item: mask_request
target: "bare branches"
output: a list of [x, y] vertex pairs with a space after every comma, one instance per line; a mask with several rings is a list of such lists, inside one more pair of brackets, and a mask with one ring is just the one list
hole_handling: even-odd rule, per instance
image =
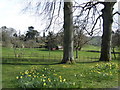
[[113, 13], [113, 16], [117, 14], [120, 15], [120, 12], [116, 11], [118, 12]]
[[94, 30], [96, 23], [97, 25], [98, 20], [98, 18], [99, 20], [102, 15], [99, 15], [94, 24], [91, 30], [93, 33], [93, 28]]
[[81, 9], [80, 12], [76, 15], [77, 16], [73, 18], [75, 18], [75, 23], [74, 24], [78, 26], [80, 26], [78, 27], [82, 30], [85, 30], [86, 31], [88, 35], [92, 36], [94, 31], [98, 30], [98, 27], [97, 28], [97, 29], [94, 27], [98, 26], [97, 24], [99, 20], [99, 25], [100, 28], [99, 29], [101, 29], [101, 18], [99, 18], [103, 15], [101, 14], [100, 14], [102, 7], [101, 9], [99, 8], [98, 8], [101, 3], [102, 2], [98, 2], [94, 1], [96, 2], [89, 2], [76, 6], [77, 5], [74, 6], [75, 8], [79, 6], [79, 9]]
[[52, 15], [51, 14], [50, 22], [48, 26], [45, 30], [47, 31], [50, 27], [52, 23], [53, 19], [53, 17], [55, 10], [56, 6], [56, 2], [53, 2], [53, 6], [52, 4], [53, 8]]

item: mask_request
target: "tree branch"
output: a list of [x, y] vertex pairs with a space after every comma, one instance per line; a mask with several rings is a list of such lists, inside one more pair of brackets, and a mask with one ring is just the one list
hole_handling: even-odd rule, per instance
[[117, 14], [120, 15], [120, 12], [116, 11], [118, 12], [113, 13], [113, 16]]
[[103, 15], [99, 15], [96, 20], [91, 30], [92, 33], [93, 31], [94, 27], [95, 29], [95, 24], [96, 26], [98, 19]]

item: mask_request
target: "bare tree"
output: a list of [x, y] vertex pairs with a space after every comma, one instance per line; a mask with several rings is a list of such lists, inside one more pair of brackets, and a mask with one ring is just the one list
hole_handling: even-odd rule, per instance
[[83, 30], [79, 30], [79, 27], [75, 26], [74, 25], [75, 30], [74, 31], [74, 45], [76, 53], [76, 58], [78, 58], [78, 50], [81, 50], [82, 48], [88, 41], [86, 38], [86, 36], [84, 34]]
[[[81, 23], [78, 25], [83, 27], [83, 29], [85, 29], [91, 36], [96, 29], [95, 30], [95, 26], [96, 26], [98, 21], [102, 22], [101, 21], [100, 19], [104, 20], [103, 21], [103, 32], [102, 39], [101, 50], [100, 61], [110, 61], [111, 59], [111, 36], [112, 30], [113, 16], [116, 14], [120, 14], [119, 12], [117, 12], [113, 13], [114, 8], [113, 7], [117, 1], [115, 0], [114, 0], [111, 2], [108, 0], [103, 1], [105, 2], [101, 2], [97, 0], [95, 1], [96, 0], [92, 1], [82, 4], [84, 5], [75, 6], [73, 7], [77, 7], [82, 8], [80, 13], [81, 14], [77, 15], [77, 19], [76, 21], [78, 24], [78, 19], [80, 19], [80, 18], [84, 13], [85, 11], [85, 16], [82, 23]], [[87, 27], [89, 23], [87, 22], [92, 21], [91, 23], [92, 23], [90, 32], [87, 31], [89, 30], [85, 28]], [[97, 5], [103, 5], [103, 8], [101, 10], [96, 8], [100, 6]], [[102, 24], [98, 25], [101, 26], [101, 25]], [[92, 12], [92, 17], [91, 15]]]

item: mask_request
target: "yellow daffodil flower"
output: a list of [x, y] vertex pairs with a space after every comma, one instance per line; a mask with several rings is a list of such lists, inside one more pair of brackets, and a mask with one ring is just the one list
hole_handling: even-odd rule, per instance
[[67, 79], [63, 79], [63, 82], [67, 81], [65, 80]]
[[23, 78], [21, 75], [20, 78]]
[[28, 77], [31, 77], [31, 75], [28, 75]]
[[43, 85], [46, 86], [48, 84], [44, 83]]
[[18, 77], [17, 75], [16, 79], [20, 78]]
[[63, 77], [59, 76], [60, 79]]
[[45, 79], [43, 79], [43, 82], [45, 82]]
[[52, 74], [56, 76], [58, 74]]
[[62, 80], [59, 81], [62, 82]]

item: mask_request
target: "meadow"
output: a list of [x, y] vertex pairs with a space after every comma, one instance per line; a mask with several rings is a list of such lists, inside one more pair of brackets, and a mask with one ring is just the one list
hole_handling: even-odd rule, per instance
[[[57, 50], [55, 51], [50, 51], [50, 52], [44, 49], [36, 49], [32, 48], [30, 49], [26, 48], [22, 50], [16, 50], [18, 54], [19, 53], [24, 52], [24, 58], [19, 57], [15, 58], [14, 55], [14, 50], [11, 48], [2, 48], [2, 56], [3, 60], [2, 67], [2, 87], [5, 88], [114, 88], [118, 86], [118, 76], [120, 72], [118, 66], [118, 60], [114, 60], [109, 62], [98, 62], [98, 59], [94, 61], [94, 58], [91, 62], [92, 59], [85, 61], [79, 61], [75, 64], [61, 64], [59, 63], [61, 58], [57, 58], [57, 56], [60, 57], [58, 56], [62, 57], [62, 51]], [[89, 52], [84, 51], [84, 50], [100, 50], [100, 48], [99, 47], [87, 46], [82, 49], [83, 51], [80, 51], [79, 52], [79, 56], [86, 57], [91, 57], [98, 56], [99, 58], [99, 53]], [[56, 60], [52, 60], [51, 59], [52, 58], [48, 58], [43, 61], [40, 61], [43, 59], [37, 55], [52, 55], [56, 56]], [[48, 59], [50, 59], [50, 60], [46, 61], [44, 61]], [[9, 59], [7, 58], [8, 56], [9, 58]], [[37, 58], [37, 62], [36, 60]]]

